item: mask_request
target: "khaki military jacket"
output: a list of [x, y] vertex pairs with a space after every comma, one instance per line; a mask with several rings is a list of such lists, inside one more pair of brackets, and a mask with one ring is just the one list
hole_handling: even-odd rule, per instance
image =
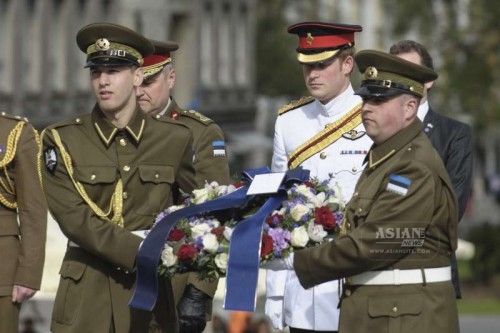
[[[296, 252], [294, 261], [295, 269], [302, 285], [307, 288], [329, 280], [347, 278], [342, 299], [339, 332], [458, 332], [458, 318], [453, 287], [451, 281], [423, 284], [382, 285], [349, 285], [349, 277], [368, 271], [395, 269], [419, 269], [449, 266], [451, 253], [457, 246], [457, 221], [458, 207], [451, 183], [441, 160], [422, 130], [422, 124], [418, 119], [381, 145], [373, 146], [367, 157], [367, 165], [357, 184], [354, 195], [346, 208], [346, 220], [347, 234], [339, 237], [333, 242], [314, 248]], [[422, 246], [403, 247], [401, 238], [391, 239], [399, 231], [403, 238], [405, 227], [408, 232], [416, 231], [410, 238], [424, 239]], [[418, 230], [422, 231], [423, 235], [418, 235]]]
[[38, 290], [41, 284], [44, 263], [47, 219], [47, 207], [40, 183], [38, 164], [39, 138], [35, 129], [24, 119], [2, 113], [0, 117], [0, 255], [1, 268], [0, 273], [0, 296], [11, 296], [14, 284]]
[[165, 118], [156, 119], [145, 115], [137, 109], [129, 125], [121, 130], [113, 127], [96, 105], [91, 114], [62, 121], [45, 129], [42, 135], [43, 161], [43, 185], [51, 213], [70, 242], [61, 267], [61, 279], [55, 301], [52, 320], [52, 331], [57, 332], [108, 332], [113, 317], [116, 332], [146, 332], [175, 331], [177, 326], [171, 286], [167, 281], [160, 281], [160, 295], [153, 314], [153, 321], [150, 313], [129, 308], [128, 303], [134, 291], [136, 254], [142, 239], [131, 232], [150, 228], [159, 212], [172, 204], [172, 184], [177, 183], [188, 193], [197, 187], [192, 161], [192, 133], [186, 126]]
[[[211, 119], [204, 116], [196, 111], [183, 109], [178, 106], [174, 99], [172, 99], [166, 111], [165, 115], [190, 127], [193, 133], [194, 139], [194, 165], [197, 175], [197, 181], [201, 188], [205, 182], [210, 182], [215, 181], [221, 184], [230, 184], [230, 177], [228, 159], [226, 152], [224, 134], [219, 126]], [[172, 286], [174, 293], [174, 298], [177, 305], [182, 297], [185, 288], [188, 284], [192, 284], [197, 288], [213, 298], [217, 288], [218, 280], [208, 281], [202, 281], [197, 278], [197, 273], [176, 274], [172, 279]], [[211, 313], [211, 303], [208, 306], [208, 316], [210, 319]]]
[[179, 107], [173, 98], [171, 101], [165, 113], [165, 115], [186, 125], [192, 130], [194, 139], [194, 165], [197, 175], [198, 183], [204, 184], [205, 182], [209, 182], [215, 181], [222, 185], [226, 185], [230, 183], [230, 179], [228, 158], [225, 145], [225, 138], [222, 129], [211, 119], [193, 110], [186, 110]]

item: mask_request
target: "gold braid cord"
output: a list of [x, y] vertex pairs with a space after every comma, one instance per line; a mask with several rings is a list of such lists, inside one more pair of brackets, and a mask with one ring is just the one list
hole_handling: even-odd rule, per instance
[[[7, 193], [15, 195], [15, 189], [13, 184], [9, 176], [8, 172], [7, 167], [12, 161], [14, 159], [17, 148], [17, 145], [25, 122], [21, 121], [12, 129], [7, 138], [7, 143], [6, 152], [4, 158], [0, 162], [0, 168], [2, 168], [5, 176], [5, 183], [0, 177], [0, 185], [4, 188]], [[0, 203], [7, 207], [11, 209], [16, 209], [18, 203], [9, 201], [4, 196], [0, 194]]]
[[[110, 206], [107, 212], [105, 212], [98, 207], [97, 204], [92, 201], [88, 195], [83, 185], [74, 178], [73, 174], [74, 174], [71, 157], [65, 149], [58, 133], [54, 128], [51, 131], [58, 147], [61, 153], [61, 156], [70, 177], [76, 189], [80, 195], [98, 217], [122, 227], [124, 226], [124, 222], [122, 214], [123, 208], [122, 194], [123, 190], [123, 184], [121, 179], [119, 179], [115, 187], [115, 189], [110, 201]], [[113, 215], [111, 219], [107, 216], [113, 211]]]

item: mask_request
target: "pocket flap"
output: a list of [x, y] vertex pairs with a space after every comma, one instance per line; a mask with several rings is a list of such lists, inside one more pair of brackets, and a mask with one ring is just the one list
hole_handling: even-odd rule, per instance
[[66, 278], [70, 278], [75, 281], [79, 281], [82, 277], [84, 273], [87, 266], [87, 265], [82, 263], [71, 261], [67, 261], [63, 262], [59, 273], [62, 277]]
[[102, 166], [88, 167], [84, 167], [80, 166], [78, 167], [74, 167], [74, 175], [75, 179], [82, 183], [90, 184], [107, 183], [114, 183], [117, 177], [116, 167], [106, 167]]
[[386, 295], [377, 294], [369, 297], [368, 300], [368, 314], [372, 317], [398, 317], [404, 315], [417, 315], [422, 312], [423, 302], [423, 294], [408, 294]]
[[141, 180], [145, 182], [160, 183], [174, 183], [174, 169], [172, 166], [158, 165], [141, 165], [138, 167]]

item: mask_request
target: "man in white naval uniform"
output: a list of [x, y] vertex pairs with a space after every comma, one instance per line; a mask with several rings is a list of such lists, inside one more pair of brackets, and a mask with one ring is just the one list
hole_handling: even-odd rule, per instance
[[[363, 161], [372, 143], [371, 139], [366, 135], [361, 121], [360, 110], [362, 103], [361, 98], [355, 95], [349, 78], [354, 66], [354, 33], [362, 30], [361, 26], [312, 22], [305, 22], [290, 26], [287, 32], [299, 35], [299, 42], [297, 59], [303, 66], [303, 72], [306, 85], [311, 96], [300, 99], [281, 108], [275, 126], [272, 172], [280, 172], [299, 166], [309, 170], [312, 176], [322, 180], [330, 178], [339, 183], [346, 201], [352, 196], [356, 182], [363, 168]], [[306, 290], [300, 284], [294, 270], [275, 271], [267, 270], [265, 311], [274, 328], [281, 329], [288, 325], [291, 333], [314, 332], [334, 332], [338, 331], [339, 308], [339, 281], [331, 281]]]

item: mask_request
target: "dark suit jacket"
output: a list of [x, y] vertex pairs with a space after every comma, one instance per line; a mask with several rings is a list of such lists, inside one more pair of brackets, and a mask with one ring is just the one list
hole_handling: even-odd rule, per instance
[[[472, 142], [472, 132], [470, 126], [463, 123], [444, 116], [430, 109], [424, 119], [424, 131], [429, 138], [432, 144], [442, 159], [450, 178], [456, 195], [458, 200], [458, 206], [459, 210], [458, 221], [462, 218], [466, 208], [468, 199], [471, 193], [473, 157]], [[458, 269], [455, 254], [452, 257], [452, 280], [456, 292], [457, 298], [461, 298], [461, 294], [459, 282]]]
[[449, 118], [430, 109], [424, 119], [424, 131], [442, 159], [449, 175], [458, 200], [459, 208], [459, 222], [462, 217], [466, 208], [468, 199], [471, 193], [473, 160], [472, 137], [471, 127], [468, 125], [453, 119]]

